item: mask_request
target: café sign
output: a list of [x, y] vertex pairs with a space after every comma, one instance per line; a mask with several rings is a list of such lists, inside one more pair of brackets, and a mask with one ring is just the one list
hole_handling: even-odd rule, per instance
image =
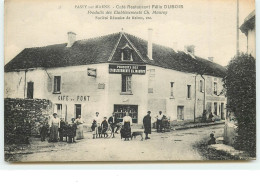
[[75, 96], [61, 95], [60, 95], [56, 98], [60, 101], [89, 101], [90, 97], [90, 96], [79, 95]]
[[123, 65], [109, 64], [109, 73], [118, 74], [137, 74], [144, 75], [146, 72], [146, 66], [144, 65]]

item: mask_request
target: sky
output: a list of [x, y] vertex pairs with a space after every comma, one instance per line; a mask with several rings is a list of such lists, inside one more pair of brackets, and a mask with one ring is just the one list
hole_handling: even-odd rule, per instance
[[[18, 0], [7, 0], [5, 3], [5, 64], [7, 63], [25, 48], [38, 47], [54, 44], [67, 43], [67, 31], [74, 31], [77, 35], [77, 40], [86, 39], [118, 32], [123, 31], [147, 40], [148, 35], [147, 32], [148, 28], [153, 28], [153, 42], [159, 44], [172, 47], [176, 42], [178, 50], [183, 50], [185, 45], [195, 45], [195, 54], [204, 58], [210, 57], [214, 57], [214, 62], [226, 66], [230, 60], [236, 53], [236, 4], [237, 0], [162, 0], [158, 1], [148, 0], [139, 1], [135, 0], [87, 0], [83, 1], [71, 0], [44, 0]], [[80, 8], [82, 9], [75, 8], [75, 5], [110, 5], [111, 9], [117, 5], [183, 5], [183, 8], [173, 9], [168, 9], [167, 15], [150, 15], [153, 20], [96, 20], [94, 15], [88, 14], [88, 9]], [[255, 4], [254, 0], [239, 0], [239, 20], [239, 26], [243, 23], [245, 17], [255, 9]], [[246, 52], [246, 36], [240, 31], [240, 51]]]

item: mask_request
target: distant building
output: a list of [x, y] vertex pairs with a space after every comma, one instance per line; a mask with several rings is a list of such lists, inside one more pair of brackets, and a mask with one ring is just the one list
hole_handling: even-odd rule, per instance
[[249, 14], [245, 19], [243, 24], [242, 24], [240, 28], [241, 32], [242, 32], [246, 35], [247, 39], [247, 53], [252, 55], [255, 59], [256, 57], [256, 40], [255, 23], [255, 10]]
[[224, 67], [206, 59], [195, 56], [194, 46], [187, 46], [185, 51], [176, 51], [171, 48], [152, 43], [152, 30], [149, 30], [149, 40], [146, 41], [130, 34], [122, 32], [84, 40], [76, 40], [76, 34], [72, 32], [68, 32], [68, 43], [51, 45], [44, 47], [26, 48], [7, 64], [5, 66], [5, 98], [31, 98], [48, 99], [52, 101], [54, 105], [53, 112], [68, 120], [81, 114], [83, 118], [91, 123], [94, 113], [99, 111], [101, 115], [109, 116], [113, 111], [120, 120], [124, 115], [127, 110], [132, 117], [134, 123], [142, 123], [142, 118], [149, 109], [155, 117], [160, 110], [172, 120], [193, 120], [198, 117], [202, 116], [203, 110], [207, 110], [208, 115], [211, 111], [221, 119], [225, 119], [226, 98], [222, 92], [222, 79], [226, 71]]

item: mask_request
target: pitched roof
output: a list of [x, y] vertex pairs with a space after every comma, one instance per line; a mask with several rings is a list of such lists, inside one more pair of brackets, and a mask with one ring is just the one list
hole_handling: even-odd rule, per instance
[[5, 72], [13, 71], [23, 69], [42, 67], [46, 68], [59, 67], [83, 65], [92, 64], [114, 62], [119, 62], [117, 59], [119, 55], [119, 51], [127, 42], [134, 51], [133, 57], [135, 62], [140, 63], [144, 63], [184, 72], [203, 74], [222, 77], [225, 75], [226, 69], [222, 66], [205, 59], [182, 52], [176, 52], [171, 48], [163, 46], [157, 44], [153, 44], [153, 60], [150, 60], [147, 56], [147, 41], [129, 34], [120, 32], [95, 38], [77, 41], [70, 47], [66, 47], [66, 43], [33, 48], [26, 48], [8, 63], [5, 66]]

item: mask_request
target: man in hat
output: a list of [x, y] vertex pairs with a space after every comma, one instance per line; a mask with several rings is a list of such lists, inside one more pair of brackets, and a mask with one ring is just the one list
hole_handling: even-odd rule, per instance
[[146, 140], [151, 138], [147, 136], [149, 135], [147, 134], [151, 134], [151, 115], [150, 117], [151, 111], [148, 111], [147, 114], [143, 119], [144, 132], [146, 136], [145, 138]]
[[117, 127], [116, 123], [117, 124], [116, 118], [114, 113], [113, 112], [111, 117], [109, 117], [108, 122], [110, 124], [111, 130], [111, 134], [112, 138], [116, 137], [114, 135], [116, 126]]

